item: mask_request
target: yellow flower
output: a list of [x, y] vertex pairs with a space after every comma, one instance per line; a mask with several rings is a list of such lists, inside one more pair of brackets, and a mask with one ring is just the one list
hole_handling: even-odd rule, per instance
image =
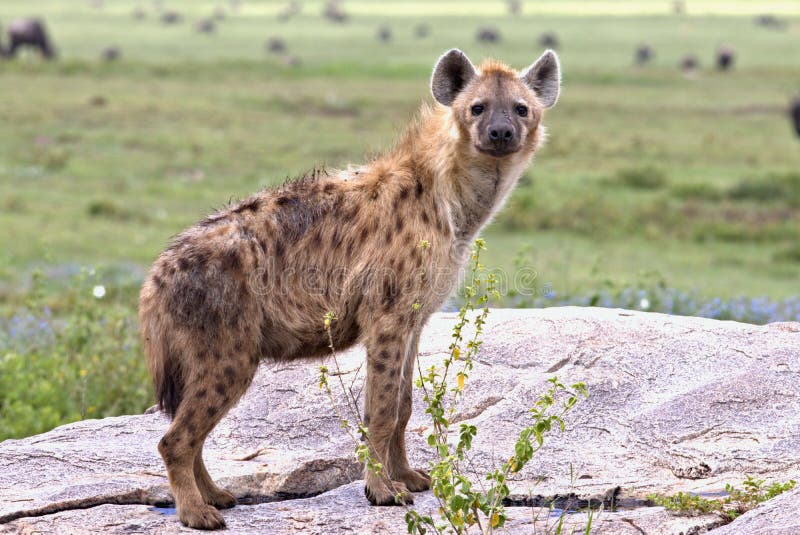
[[464, 388], [465, 382], [465, 375], [461, 373], [458, 373], [457, 377], [458, 389], [461, 390]]
[[495, 512], [492, 516], [491, 519], [491, 524], [493, 528], [498, 526], [499, 522], [499, 514]]

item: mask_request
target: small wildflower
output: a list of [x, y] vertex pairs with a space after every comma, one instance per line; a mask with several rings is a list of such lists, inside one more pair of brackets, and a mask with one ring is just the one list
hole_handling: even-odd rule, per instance
[[645, 297], [640, 300], [639, 305], [640, 305], [640, 309], [644, 310], [648, 310], [650, 307], [650, 301]]
[[427, 249], [430, 247], [430, 243], [428, 240], [422, 239], [420, 241], [418, 246], [422, 249]]
[[102, 285], [97, 285], [93, 287], [92, 293], [95, 298], [99, 299], [103, 298], [106, 294], [106, 288]]

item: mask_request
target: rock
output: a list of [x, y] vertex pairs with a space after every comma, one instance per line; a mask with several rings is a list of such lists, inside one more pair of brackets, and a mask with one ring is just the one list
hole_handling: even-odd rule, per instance
[[800, 509], [800, 487], [798, 487], [762, 504], [738, 518], [732, 523], [712, 531], [713, 535], [732, 535], [755, 534], [784, 535], [797, 535], [800, 531], [800, 517], [798, 513]]
[[[532, 462], [509, 484], [516, 505], [510, 508], [510, 531], [533, 532], [532, 507], [555, 497], [615, 501], [621, 512], [604, 512], [593, 522], [598, 533], [675, 533], [710, 529], [722, 523], [716, 515], [678, 517], [644, 503], [646, 493], [720, 492], [728, 482], [739, 486], [747, 474], [770, 481], [800, 479], [797, 452], [800, 448], [800, 322], [760, 326], [610, 309], [565, 307], [540, 310], [492, 310], [482, 348], [454, 421], [478, 425], [471, 458], [480, 475], [507, 459], [519, 430], [528, 420], [527, 412], [554, 373], [563, 383], [586, 382], [591, 396], [568, 414], [566, 433], [550, 436]], [[404, 509], [368, 507], [351, 441], [340, 428], [327, 396], [318, 387], [318, 363], [263, 363], [249, 392], [211, 434], [204, 453], [210, 473], [245, 505], [222, 512], [233, 533], [256, 533], [268, 524], [272, 533], [405, 532]], [[163, 466], [155, 446], [169, 422], [157, 413], [82, 421], [37, 436], [0, 443], [0, 532], [65, 530], [85, 533], [133, 530], [170, 533], [181, 530], [176, 517], [147, 508], [170, 503], [170, 496]], [[439, 361], [447, 350], [454, 314], [436, 314], [426, 328], [421, 345], [422, 368]], [[409, 455], [413, 465], [424, 467], [433, 458], [425, 441], [429, 428], [419, 392], [415, 391], [414, 412], [408, 431]], [[354, 377], [364, 357], [360, 348], [338, 356], [345, 384], [359, 391], [361, 380]], [[416, 508], [422, 512], [437, 508], [430, 493], [416, 494]], [[770, 519], [769, 503], [735, 522]], [[587, 522], [584, 513], [568, 515], [572, 527]], [[797, 491], [781, 498], [796, 505]], [[341, 404], [344, 395], [333, 389]]]

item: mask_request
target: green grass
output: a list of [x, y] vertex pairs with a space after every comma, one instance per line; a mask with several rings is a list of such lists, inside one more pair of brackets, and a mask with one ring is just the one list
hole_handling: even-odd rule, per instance
[[[545, 30], [559, 33], [565, 81], [562, 98], [547, 120], [550, 136], [536, 163], [490, 231], [488, 262], [507, 267], [519, 247], [533, 245], [539, 250], [540, 273], [562, 289], [590, 290], [600, 277], [624, 280], [642, 271], [659, 271], [673, 286], [703, 289], [721, 297], [764, 294], [778, 299], [797, 292], [795, 250], [800, 239], [800, 212], [795, 197], [781, 196], [776, 180], [800, 168], [800, 151], [783, 111], [800, 75], [800, 9], [786, 13], [790, 27], [781, 33], [754, 26], [751, 13], [774, 11], [760, 3], [738, 2], [728, 14], [708, 3], [690, 3], [698, 16], [674, 16], [658, 2], [632, 2], [617, 16], [607, 14], [611, 3], [529, 3], [522, 17], [506, 17], [502, 3], [346, 2], [352, 21], [338, 26], [320, 18], [321, 3], [305, 2], [302, 15], [283, 24], [273, 17], [284, 3], [249, 1], [219, 24], [215, 35], [194, 33], [192, 22], [211, 13], [217, 2], [166, 2], [187, 17], [181, 25], [162, 26], [150, 2], [110, 1], [102, 10], [50, 0], [37, 3], [37, 12], [45, 16], [61, 54], [59, 61], [48, 65], [31, 56], [3, 65], [0, 99], [0, 262], [6, 294], [35, 266], [56, 266], [67, 263], [148, 265], [171, 236], [215, 207], [321, 163], [333, 167], [360, 161], [387, 146], [427, 96], [427, 76], [439, 52], [456, 45], [478, 60], [493, 55], [523, 67], [541, 52], [535, 38]], [[723, 74], [710, 69], [716, 45], [729, 42], [739, 51], [735, 71]], [[263, 49], [265, 40], [280, 36], [302, 65], [291, 68]], [[647, 40], [657, 51], [652, 67], [632, 68], [633, 47]], [[696, 78], [686, 78], [675, 67], [685, 53], [696, 53], [705, 67]], [[473, 33], [482, 25], [498, 26], [504, 39], [497, 45], [477, 45]], [[122, 48], [123, 60], [109, 65], [98, 60], [101, 48], [113, 44]], [[27, 1], [4, 2], [5, 19], [32, 12]], [[379, 24], [391, 25], [395, 40], [384, 45], [374, 38]], [[423, 20], [431, 26], [431, 37], [417, 40], [412, 30]], [[149, 11], [145, 21], [130, 16], [137, 4]]]

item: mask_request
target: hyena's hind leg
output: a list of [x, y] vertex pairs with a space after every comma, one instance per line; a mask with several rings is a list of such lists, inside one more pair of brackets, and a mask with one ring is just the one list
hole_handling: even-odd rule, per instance
[[214, 484], [202, 461], [202, 450], [205, 439], [223, 416], [238, 400], [248, 387], [257, 369], [257, 358], [240, 355], [223, 357], [221, 353], [203, 352], [202, 362], [196, 362], [193, 371], [186, 381], [181, 402], [177, 409], [171, 426], [159, 443], [159, 450], [165, 463], [180, 520], [189, 527], [203, 529], [217, 529], [225, 526], [225, 522], [215, 506], [228, 507], [235, 505], [235, 497]]
[[195, 457], [194, 468], [194, 474], [198, 488], [205, 503], [213, 506], [219, 509], [227, 509], [236, 505], [237, 501], [236, 497], [231, 493], [217, 486], [209, 474], [204, 464], [201, 447], [198, 451]]

